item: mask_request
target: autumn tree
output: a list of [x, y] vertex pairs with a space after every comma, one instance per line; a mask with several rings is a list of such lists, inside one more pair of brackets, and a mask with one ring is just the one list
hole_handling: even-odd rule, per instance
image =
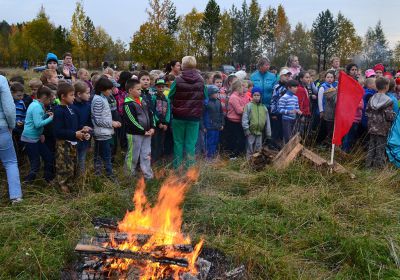
[[300, 62], [303, 69], [308, 69], [312, 67], [314, 63], [312, 43], [312, 35], [310, 31], [306, 29], [304, 25], [299, 22], [295, 27], [295, 28], [291, 34], [290, 43], [290, 52], [298, 57]]
[[148, 66], [157, 68], [158, 69], [168, 61], [172, 58], [173, 52], [174, 39], [167, 33], [162, 29], [149, 22], [146, 22], [140, 26], [140, 29], [133, 36], [132, 41], [130, 45], [130, 50], [132, 55], [135, 60], [143, 63]]
[[26, 24], [23, 29], [23, 38], [28, 44], [30, 48], [29, 55], [25, 58], [35, 61], [38, 59], [43, 60], [48, 52], [52, 51], [53, 47], [54, 32], [55, 28], [50, 22], [48, 17], [45, 12], [44, 8], [42, 6], [36, 18]]
[[313, 43], [317, 56], [317, 68], [319, 73], [321, 66], [322, 62], [322, 69], [326, 69], [326, 64], [329, 59], [333, 54], [335, 48], [334, 43], [336, 39], [337, 35], [337, 30], [334, 18], [329, 9], [320, 13], [315, 21], [314, 21], [312, 29], [313, 37]]
[[142, 62], [149, 66], [159, 68], [166, 62], [170, 60], [174, 53], [176, 43], [174, 38], [168, 31], [168, 13], [172, 4], [171, 0], [149, 0], [149, 7], [146, 11], [148, 15], [148, 19], [133, 36], [130, 45], [130, 52], [136, 61]]
[[208, 66], [209, 70], [212, 70], [213, 60], [215, 45], [216, 36], [219, 30], [220, 26], [220, 8], [218, 4], [213, 0], [209, 0], [205, 10], [204, 15], [201, 22], [200, 28], [200, 32], [205, 42], [205, 45], [207, 49], [207, 56]]
[[232, 20], [230, 14], [225, 10], [221, 15], [221, 23], [219, 31], [216, 36], [215, 49], [215, 54], [214, 61], [215, 65], [229, 64], [233, 64], [233, 35]]
[[120, 39], [117, 39], [116, 41], [112, 43], [111, 47], [108, 51], [106, 55], [105, 60], [109, 61], [113, 61], [118, 65], [120, 65], [120, 62], [122, 62], [129, 59], [126, 51], [127, 47], [126, 43]]
[[355, 55], [359, 54], [362, 48], [362, 39], [357, 34], [353, 23], [348, 19], [341, 13], [339, 12], [337, 17], [336, 22], [337, 35], [334, 42], [334, 47], [333, 54], [339, 57], [342, 63], [346, 63], [350, 62]]
[[[279, 5], [277, 11], [276, 19], [276, 23], [274, 35], [275, 41], [275, 54], [272, 60], [275, 65], [285, 65], [288, 57], [291, 53], [290, 45], [291, 39], [291, 27], [287, 16], [284, 7], [281, 5]], [[295, 55], [297, 53], [292, 53]]]
[[104, 60], [109, 49], [111, 49], [113, 44], [112, 38], [110, 36], [102, 27], [99, 26], [95, 28], [95, 29], [93, 37], [92, 48], [91, 50], [94, 58], [95, 64], [96, 67], [100, 66], [102, 61]]
[[198, 61], [204, 55], [205, 51], [205, 46], [204, 41], [201, 35], [201, 26], [203, 21], [204, 13], [199, 12], [194, 8], [180, 20], [179, 29], [178, 39], [179, 43], [177, 46], [179, 56], [191, 55], [196, 57]]
[[260, 25], [261, 9], [257, 0], [251, 0], [251, 2], [249, 8], [249, 15], [250, 15], [248, 24], [249, 36], [249, 40], [250, 62], [251, 64], [255, 64], [261, 52], [260, 39], [261, 30]]
[[270, 58], [274, 57], [276, 52], [275, 31], [277, 23], [277, 12], [275, 8], [269, 7], [264, 13], [260, 21], [260, 42], [262, 51], [262, 55]]
[[84, 41], [84, 31], [83, 33], [85, 22], [86, 16], [84, 11], [83, 8], [83, 4], [80, 0], [76, 4], [75, 10], [72, 16], [72, 21], [71, 19], [72, 24], [71, 26], [70, 37], [72, 44], [72, 51], [75, 57], [80, 61], [80, 60], [83, 55]]
[[11, 25], [7, 23], [4, 19], [0, 24], [0, 65], [3, 65], [10, 64], [11, 57], [10, 54], [10, 41]]

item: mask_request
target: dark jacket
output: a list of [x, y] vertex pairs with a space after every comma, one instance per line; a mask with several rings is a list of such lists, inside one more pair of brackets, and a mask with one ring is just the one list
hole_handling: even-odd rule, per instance
[[197, 121], [201, 119], [203, 111], [203, 107], [204, 101], [207, 97], [207, 93], [203, 78], [200, 75], [196, 69], [186, 69], [188, 70], [183, 70], [182, 74], [176, 78], [174, 82], [171, 86], [171, 89], [169, 94], [169, 98], [171, 101], [173, 117], [175, 119]]
[[76, 137], [76, 133], [79, 129], [79, 117], [77, 113], [73, 107], [64, 105], [55, 106], [53, 123], [54, 125], [54, 134], [57, 140], [77, 141]]
[[205, 104], [203, 118], [203, 126], [208, 130], [220, 130], [224, 124], [224, 117], [221, 103], [219, 99], [210, 99], [205, 102]]
[[155, 123], [152, 112], [149, 108], [145, 100], [140, 96], [140, 104], [131, 98], [127, 97], [124, 103], [124, 109], [123, 120], [125, 125], [126, 133], [134, 135], [144, 135], [146, 131], [150, 130], [151, 128], [155, 129]]
[[91, 120], [91, 105], [90, 101], [86, 101], [78, 102], [76, 100], [72, 106], [77, 113], [79, 117], [79, 129], [83, 128], [84, 126], [88, 126], [92, 127], [93, 126]]
[[155, 94], [153, 95], [152, 96], [152, 103], [153, 115], [155, 119], [155, 120], [157, 127], [159, 124], [168, 125], [170, 121], [171, 110], [169, 100], [164, 94], [161, 95]]
[[393, 109], [393, 102], [390, 97], [384, 94], [377, 93], [369, 99], [366, 111], [366, 115], [368, 118], [368, 133], [375, 135], [387, 136], [391, 128], [393, 120], [394, 120], [395, 116]]
[[149, 109], [153, 112], [154, 112], [154, 109], [152, 105], [152, 98], [153, 94], [150, 88], [146, 89], [142, 89], [141, 92], [141, 98], [145, 101], [148, 106]]

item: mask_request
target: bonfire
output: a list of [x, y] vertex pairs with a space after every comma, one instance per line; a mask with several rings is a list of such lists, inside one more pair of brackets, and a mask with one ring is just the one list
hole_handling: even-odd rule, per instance
[[[138, 279], [142, 280], [163, 279], [199, 279], [199, 257], [204, 241], [200, 240], [194, 247], [190, 237], [182, 233], [182, 205], [185, 195], [191, 184], [198, 179], [198, 169], [191, 169], [182, 179], [172, 175], [166, 179], [162, 185], [156, 202], [152, 206], [145, 195], [145, 183], [143, 179], [139, 180], [133, 197], [134, 211], [128, 211], [123, 219], [114, 226], [109, 222], [103, 222], [102, 226], [109, 229], [101, 236], [91, 239], [89, 245], [87, 241], [78, 243], [75, 250], [83, 254], [90, 255], [90, 267], [101, 267], [102, 276], [112, 279]], [[128, 275], [136, 275], [131, 277]]]

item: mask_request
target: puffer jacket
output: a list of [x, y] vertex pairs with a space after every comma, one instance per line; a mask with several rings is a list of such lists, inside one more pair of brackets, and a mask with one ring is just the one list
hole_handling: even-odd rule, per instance
[[392, 123], [395, 118], [395, 114], [393, 110], [393, 102], [390, 97], [384, 94], [378, 93], [370, 98], [367, 105], [366, 114], [368, 118], [368, 133], [375, 135], [387, 136], [390, 130]]
[[176, 78], [174, 82], [171, 86], [170, 92], [168, 96], [171, 101], [173, 117], [175, 119], [195, 121], [200, 121], [201, 117], [202, 117], [204, 100], [207, 98], [207, 92], [206, 88], [204, 84], [204, 80], [196, 69], [187, 69], [182, 71], [182, 74]]

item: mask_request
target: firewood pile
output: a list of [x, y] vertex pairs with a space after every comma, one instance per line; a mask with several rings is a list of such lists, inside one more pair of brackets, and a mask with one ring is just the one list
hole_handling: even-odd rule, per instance
[[273, 151], [267, 148], [268, 147], [263, 147], [261, 151], [253, 154], [249, 160], [249, 164], [254, 170], [259, 171], [263, 169], [268, 165], [272, 165], [276, 170], [282, 170], [288, 167], [296, 158], [300, 157], [307, 160], [313, 164], [317, 169], [324, 170], [322, 169], [328, 170], [332, 172], [348, 174], [353, 180], [356, 176], [343, 167], [343, 166], [336, 162], [331, 166], [328, 161], [309, 149], [308, 149], [301, 144], [301, 136], [297, 133], [279, 152]]

